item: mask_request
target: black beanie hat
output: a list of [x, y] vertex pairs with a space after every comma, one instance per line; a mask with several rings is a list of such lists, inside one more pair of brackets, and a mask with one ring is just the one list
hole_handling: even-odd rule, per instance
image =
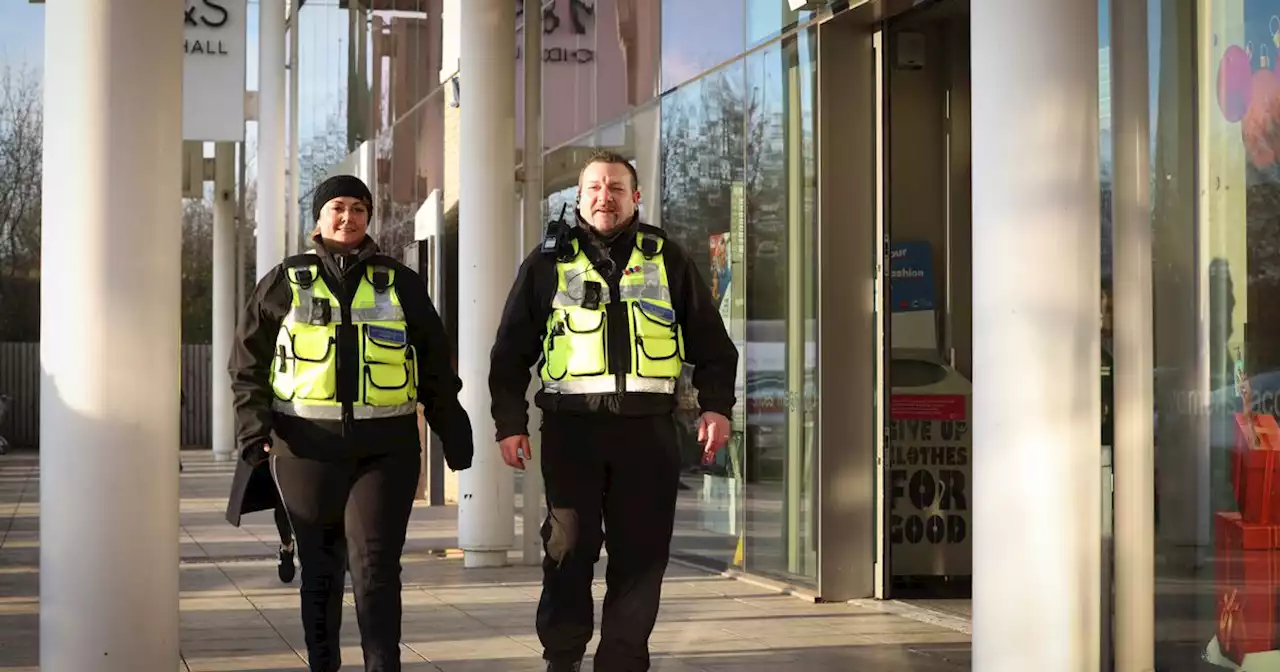
[[313, 220], [318, 222], [322, 208], [332, 199], [342, 197], [350, 197], [358, 199], [364, 202], [369, 210], [370, 219], [372, 219], [372, 194], [363, 181], [357, 177], [350, 175], [335, 175], [324, 180], [316, 189], [313, 196]]

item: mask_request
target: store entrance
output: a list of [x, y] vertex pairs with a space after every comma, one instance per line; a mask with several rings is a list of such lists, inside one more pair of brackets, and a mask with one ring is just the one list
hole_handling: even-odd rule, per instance
[[882, 191], [886, 258], [882, 266], [884, 338], [882, 481], [883, 596], [898, 599], [944, 599], [935, 606], [967, 617], [971, 586], [972, 492], [972, 285], [969, 0], [942, 0], [890, 18], [882, 24]]

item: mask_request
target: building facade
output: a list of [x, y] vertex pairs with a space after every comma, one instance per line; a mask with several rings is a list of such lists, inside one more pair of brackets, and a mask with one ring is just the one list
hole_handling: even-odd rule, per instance
[[[692, 253], [741, 352], [734, 440], [712, 466], [697, 465], [694, 398], [686, 384], [678, 419], [688, 445], [673, 552], [683, 560], [764, 578], [820, 600], [946, 598], [971, 606], [975, 669], [1268, 669], [1280, 649], [1274, 611], [1271, 481], [1279, 448], [1280, 331], [1266, 298], [1280, 279], [1277, 230], [1280, 176], [1280, 0], [1161, 0], [1066, 3], [1043, 0], [808, 2], [767, 0], [551, 0], [542, 13], [539, 171], [518, 148], [494, 173], [536, 176], [543, 222], [573, 204], [580, 162], [596, 148], [629, 156], [639, 173], [643, 216]], [[376, 190], [375, 234], [386, 251], [426, 252], [433, 292], [454, 334], [459, 332], [460, 249], [461, 182], [469, 151], [462, 141], [470, 91], [493, 93], [458, 60], [470, 35], [459, 15], [494, 6], [482, 0], [343, 0], [302, 3], [291, 14], [296, 203], [328, 173], [356, 172]], [[71, 94], [112, 73], [138, 87], [130, 103], [165, 100], [179, 79], [140, 44], [112, 46], [156, 78], [124, 76], [126, 66], [48, 57], [50, 89]], [[148, 162], [95, 153], [91, 162], [45, 183], [53, 197], [123, 173], [143, 192], [177, 148]], [[95, 116], [62, 103], [48, 119], [75, 128], [101, 118], [160, 148], [177, 135], [130, 121], [129, 105], [109, 97], [88, 101], [118, 113]], [[177, 492], [139, 492], [110, 505], [140, 518], [139, 535], [169, 535], [170, 519], [156, 514]], [[49, 511], [50, 552], [73, 547], [75, 511]], [[523, 146], [524, 109], [484, 110]], [[67, 413], [63, 439], [90, 437], [94, 419]], [[103, 33], [105, 22], [63, 9], [60, 21]], [[131, 279], [141, 294], [172, 269], [148, 267]], [[47, 214], [48, 231], [71, 231], [71, 210]], [[523, 99], [524, 53], [516, 49], [513, 99]], [[156, 325], [178, 301], [168, 294], [147, 313]], [[136, 9], [130, 16], [157, 33], [170, 29]], [[70, 166], [77, 155], [61, 144], [45, 153]], [[104, 568], [135, 551], [111, 545]], [[172, 607], [168, 592], [147, 608], [154, 616]], [[299, 247], [309, 218], [296, 216], [293, 246]], [[49, 565], [49, 582], [83, 568]], [[532, 247], [518, 217], [508, 234]], [[147, 221], [169, 212], [156, 196]], [[514, 268], [516, 256], [482, 261]]]
[[[983, 250], [982, 194], [1016, 200], [1011, 186], [984, 184], [974, 138], [990, 127], [975, 116], [983, 81], [974, 36], [1052, 30], [1004, 21], [979, 25], [978, 9], [961, 0], [927, 3], [790, 3], [779, 0], [554, 0], [543, 11], [542, 108], [544, 220], [573, 207], [580, 161], [594, 149], [610, 149], [631, 158], [641, 177], [642, 215], [692, 252], [742, 355], [734, 442], [709, 469], [697, 464], [694, 397], [686, 389], [679, 420], [689, 443], [673, 552], [686, 561], [760, 576], [823, 599], [943, 597], [982, 600], [981, 527], [971, 508], [997, 487], [982, 479], [984, 395], [972, 382], [983, 378], [979, 291], [992, 249]], [[1266, 186], [1276, 179], [1267, 133], [1280, 8], [1273, 0], [1148, 2], [1116, 31], [1117, 8], [1105, 0], [1069, 27], [1093, 56], [1069, 90], [1098, 103], [1086, 134], [1094, 148], [1088, 218], [1089, 237], [1072, 249], [1096, 250], [1096, 286], [1073, 328], [1096, 327], [1099, 359], [1073, 355], [1097, 383], [1096, 410], [1070, 416], [1099, 448], [1088, 460], [1098, 516], [1076, 535], [1097, 538], [1094, 600], [1104, 614], [1089, 630], [1103, 658], [1121, 660], [1110, 633], [1127, 622], [1146, 622], [1161, 665], [1176, 668], [1216, 646], [1222, 553], [1213, 546], [1218, 513], [1236, 509], [1230, 459], [1240, 378], [1251, 380], [1254, 406], [1270, 403], [1267, 315], [1254, 295], [1268, 285]], [[449, 2], [363, 8], [370, 62], [347, 74], [371, 110], [358, 112], [376, 156], [380, 241], [393, 250], [413, 239], [425, 202], [438, 211], [445, 314], [455, 297], [457, 173], [457, 117], [465, 111], [466, 75], [438, 82], [436, 65], [450, 48]], [[1132, 442], [1133, 397], [1117, 398], [1110, 380], [1133, 374], [1133, 344], [1117, 344], [1112, 321], [1150, 314], [1151, 333], [1141, 348], [1152, 361], [1150, 474], [1117, 474], [1117, 417]], [[1112, 582], [1135, 577], [1116, 538], [1118, 484], [1152, 483], [1151, 566], [1136, 575], [1159, 608], [1135, 617], [1110, 596]], [[1150, 225], [1149, 258], [1115, 255], [1116, 213], [1139, 197]], [[1116, 128], [1116, 58], [1140, 58], [1142, 96], [1125, 92], [1129, 127]], [[523, 176], [523, 55], [517, 51], [516, 175]], [[1116, 157], [1118, 132], [1148, 137], [1140, 156]], [[1070, 117], [1028, 97], [1024, 112], [1061, 124]], [[1149, 180], [1116, 198], [1118, 165]], [[1133, 298], [1134, 264], [1149, 268], [1149, 296]], [[1054, 160], [1013, 143], [1012, 166]], [[1019, 98], [1006, 87], [997, 91], [1001, 106]], [[1001, 133], [1040, 130], [1030, 120]], [[1059, 82], [1065, 70], [1042, 74]]]

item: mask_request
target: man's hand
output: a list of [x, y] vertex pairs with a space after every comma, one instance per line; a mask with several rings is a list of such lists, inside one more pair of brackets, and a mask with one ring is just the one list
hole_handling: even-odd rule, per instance
[[500, 440], [500, 447], [503, 459], [507, 465], [517, 469], [525, 469], [524, 459], [532, 459], [531, 445], [528, 435], [514, 435]]
[[271, 447], [270, 442], [265, 442], [259, 446], [250, 446], [243, 449], [240, 454], [242, 459], [252, 466], [258, 466], [268, 461]]
[[702, 460], [703, 464], [710, 464], [714, 461], [717, 451], [727, 443], [730, 433], [730, 423], [726, 417], [717, 413], [708, 411], [703, 413], [699, 419], [698, 434], [698, 441], [703, 444], [704, 450]]

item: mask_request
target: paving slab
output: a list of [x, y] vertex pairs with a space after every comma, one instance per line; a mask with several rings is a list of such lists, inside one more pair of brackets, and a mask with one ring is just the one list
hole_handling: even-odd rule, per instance
[[[955, 628], [943, 627], [868, 604], [817, 604], [673, 562], [664, 585], [664, 602], [651, 641], [653, 669], [664, 672], [852, 670], [871, 669], [887, 672], [952, 672], [969, 669], [969, 635]], [[231, 464], [215, 462], [207, 451], [184, 451], [181, 480], [180, 609], [182, 672], [247, 672], [306, 669], [306, 654], [298, 607], [298, 582], [283, 586], [276, 576], [274, 554], [278, 542], [270, 511], [249, 515], [240, 529], [229, 526], [222, 517], [232, 472]], [[419, 501], [413, 511], [403, 563], [404, 615], [402, 658], [405, 670], [427, 672], [515, 672], [544, 670], [533, 620], [540, 590], [540, 568], [515, 565], [506, 568], [466, 570], [456, 548], [456, 507], [430, 507]], [[0, 672], [22, 672], [39, 669], [39, 521], [38, 454], [20, 451], [0, 456], [0, 662]], [[362, 668], [353, 598], [347, 586], [342, 631], [344, 670]], [[596, 575], [597, 625], [606, 557]], [[583, 669], [596, 672], [590, 658]]]

